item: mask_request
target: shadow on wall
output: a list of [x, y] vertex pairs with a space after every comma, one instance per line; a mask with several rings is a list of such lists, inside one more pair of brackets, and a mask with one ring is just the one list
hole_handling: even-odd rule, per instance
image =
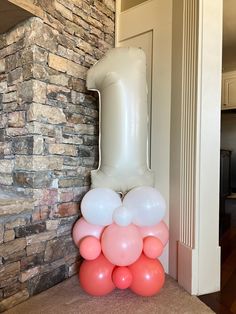
[[221, 121], [221, 149], [231, 150], [232, 152], [231, 165], [231, 184], [232, 192], [236, 192], [236, 110], [231, 110], [226, 112], [222, 112]]

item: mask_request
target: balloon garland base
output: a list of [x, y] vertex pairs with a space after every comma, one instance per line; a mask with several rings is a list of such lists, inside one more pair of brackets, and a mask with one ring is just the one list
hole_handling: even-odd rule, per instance
[[116, 288], [123, 289], [129, 289], [138, 295], [145, 296], [151, 296], [157, 294], [163, 286], [165, 279], [165, 275], [163, 267], [158, 258], [162, 255], [164, 248], [168, 241], [169, 235], [168, 228], [163, 219], [165, 212], [165, 202], [159, 191], [151, 187], [139, 187], [133, 189], [126, 194], [123, 199], [113, 190], [105, 188], [95, 188], [86, 193], [81, 203], [81, 211], [83, 216], [75, 224], [73, 228], [73, 239], [80, 252], [81, 256], [85, 259], [81, 265], [79, 276], [81, 287], [89, 294], [95, 296], [103, 296], [108, 294]]
[[137, 261], [130, 265], [126, 266], [120, 266], [114, 265], [106, 259], [106, 257], [101, 253], [95, 260], [84, 260], [80, 267], [79, 276], [79, 281], [84, 291], [93, 296], [103, 296], [112, 292], [115, 288], [124, 289], [128, 288], [133, 292], [141, 296], [152, 296], [158, 293], [164, 284], [165, 278], [164, 268], [158, 259], [149, 258], [143, 254], [139, 257]]

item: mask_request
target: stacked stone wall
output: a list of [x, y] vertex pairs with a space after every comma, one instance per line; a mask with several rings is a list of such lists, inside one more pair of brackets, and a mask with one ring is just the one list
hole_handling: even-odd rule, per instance
[[98, 166], [98, 100], [97, 95], [86, 90], [85, 81], [87, 70], [109, 49], [114, 46], [114, 12], [115, 0], [70, 0], [38, 0], [33, 3], [38, 16], [31, 18], [0, 37], [0, 189], [16, 191], [25, 194], [31, 203], [23, 202], [21, 208], [16, 210], [10, 208], [18, 205], [3, 204], [0, 210], [0, 311], [10, 307], [46, 289], [76, 273], [77, 269], [78, 253], [72, 242], [71, 231], [73, 224], [80, 215], [79, 207], [81, 198], [90, 187], [90, 171]]

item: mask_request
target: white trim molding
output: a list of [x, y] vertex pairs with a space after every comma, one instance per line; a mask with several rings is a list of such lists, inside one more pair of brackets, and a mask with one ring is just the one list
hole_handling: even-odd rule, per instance
[[182, 68], [181, 125], [181, 133], [180, 137], [181, 141], [180, 156], [180, 233], [178, 249], [178, 281], [189, 292], [194, 293], [196, 284], [195, 280], [198, 276], [192, 276], [197, 272], [196, 253], [195, 251], [196, 221], [195, 217], [196, 213], [196, 204], [195, 200], [196, 194], [196, 129], [197, 95], [197, 74], [198, 66], [197, 62], [198, 58], [198, 0], [183, 0], [183, 39]]
[[220, 128], [221, 106], [221, 85], [222, 63], [223, 0], [199, 0], [199, 21], [198, 74], [197, 117], [196, 160], [196, 206], [197, 210], [196, 215], [196, 246], [198, 250], [198, 281], [197, 294], [204, 294], [214, 292], [220, 290], [220, 258], [219, 235], [219, 184], [220, 154]]

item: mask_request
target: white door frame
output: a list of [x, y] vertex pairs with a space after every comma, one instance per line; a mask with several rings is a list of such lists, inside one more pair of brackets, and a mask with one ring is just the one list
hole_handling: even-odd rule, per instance
[[[199, 295], [220, 290], [220, 248], [218, 243], [219, 229], [219, 177], [220, 143], [220, 111], [221, 77], [222, 31], [222, 19], [223, 13], [222, 0], [173, 0], [172, 22], [173, 26], [172, 33], [172, 94], [170, 140], [170, 195], [169, 199], [170, 209], [170, 233], [169, 272], [189, 293]], [[120, 25], [120, 0], [117, 3], [117, 15], [116, 33], [118, 37]], [[119, 41], [117, 36], [116, 44]]]
[[220, 176], [219, 172], [220, 166], [220, 130], [221, 108], [221, 88], [222, 64], [223, 0], [199, 0], [199, 36], [198, 59], [198, 78], [197, 101], [197, 113], [196, 164], [196, 246], [198, 250], [198, 274], [196, 283], [194, 289], [194, 294], [204, 294], [220, 290], [220, 263], [219, 230], [219, 188]]

